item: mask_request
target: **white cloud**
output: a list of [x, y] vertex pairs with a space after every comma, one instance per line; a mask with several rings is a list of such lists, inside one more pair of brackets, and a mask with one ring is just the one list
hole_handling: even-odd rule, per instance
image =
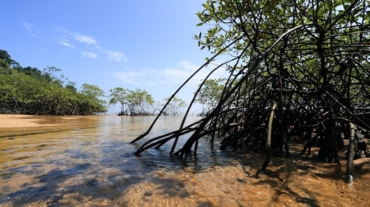
[[96, 45], [97, 43], [97, 41], [93, 38], [90, 36], [88, 36], [77, 33], [78, 34], [74, 34], [74, 39], [77, 41], [84, 43]]
[[59, 39], [59, 43], [64, 46], [72, 48], [74, 48], [74, 45], [68, 42], [70, 41], [63, 39]]
[[[62, 38], [56, 38], [64, 41], [59, 41], [59, 43], [65, 46], [72, 47], [72, 46], [77, 48], [76, 49], [81, 51], [84, 50], [89, 49], [89, 50], [93, 49], [94, 53], [92, 54], [84, 52], [82, 54], [84, 57], [97, 58], [99, 53], [99, 56], [106, 56], [106, 59], [110, 61], [121, 62], [127, 62], [129, 59], [122, 52], [108, 49], [99, 45], [99, 42], [91, 36], [86, 35], [79, 33], [70, 31], [64, 28], [60, 27], [55, 27], [55, 30], [62, 34]], [[80, 43], [88, 44], [87, 45], [79, 44]], [[95, 46], [92, 49], [91, 45]], [[74, 42], [75, 44], [72, 43]]]
[[185, 61], [181, 61], [179, 64], [180, 67], [183, 68], [188, 71], [195, 72], [199, 67], [200, 66], [190, 63], [192, 62]]
[[165, 78], [166, 79], [161, 82], [165, 83], [177, 83], [184, 82], [192, 73], [189, 71], [184, 70], [176, 68], [170, 68], [172, 69], [167, 69], [159, 71], [159, 75]]
[[22, 23], [23, 27], [26, 29], [27, 33], [31, 36], [39, 39], [48, 43], [53, 43], [48, 37], [44, 36], [40, 30], [39, 30], [32, 24], [28, 22], [23, 20]]
[[[161, 83], [182, 83], [188, 79], [195, 71], [199, 69], [200, 66], [199, 66], [187, 61], [182, 61], [176, 66], [178, 67], [169, 68], [162, 70], [159, 72], [160, 76], [164, 77], [164, 79]], [[204, 68], [195, 75], [190, 81], [191, 84], [195, 84], [197, 85], [202, 81], [200, 80], [204, 80], [211, 71], [213, 68], [211, 64], [209, 68]], [[213, 73], [210, 78], [219, 78], [224, 77], [228, 73], [221, 68], [220, 69]]]
[[102, 51], [108, 56], [108, 60], [119, 62], [124, 62], [128, 61], [128, 60], [123, 53], [122, 53], [118, 51], [106, 50]]
[[22, 21], [22, 23], [25, 28], [29, 33], [33, 33], [33, 31], [34, 25], [25, 21]]
[[169, 68], [162, 70], [159, 72], [160, 76], [165, 77], [168, 81], [173, 82], [182, 82], [184, 81], [192, 75], [197, 68], [198, 70], [198, 66], [187, 61], [182, 61], [176, 66], [178, 67]]
[[84, 57], [90, 58], [94, 58], [94, 59], [98, 57], [97, 54], [90, 52], [83, 52], [80, 54]]
[[147, 73], [145, 72], [139, 72], [129, 71], [127, 72], [116, 72], [113, 74], [114, 78], [118, 79], [126, 83], [133, 84], [133, 85], [137, 85], [141, 84], [140, 78], [147, 76]]
[[[187, 80], [199, 67], [199, 66], [187, 61], [181, 61], [177, 66], [161, 70], [149, 70], [147, 69], [123, 72], [114, 72], [113, 77], [125, 83], [136, 85], [144, 85], [148, 86], [167, 85], [175, 84], [176, 87]], [[213, 68], [205, 68], [200, 71], [191, 79], [187, 85], [194, 87], [198, 86], [202, 82], [200, 81], [206, 78], [206, 77]], [[213, 74], [212, 74], [210, 78], [216, 78], [227, 77], [228, 73], [223, 69], [221, 68]]]

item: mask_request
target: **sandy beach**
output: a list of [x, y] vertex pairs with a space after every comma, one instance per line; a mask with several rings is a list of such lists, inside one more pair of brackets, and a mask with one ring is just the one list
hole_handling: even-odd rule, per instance
[[0, 128], [10, 128], [29, 127], [36, 127], [41, 125], [36, 121], [40, 120], [38, 119], [34, 116], [30, 115], [23, 115], [5, 114], [1, 114], [0, 117]]
[[[68, 122], [70, 120], [80, 119], [82, 118], [93, 119], [97, 117], [95, 116], [45, 116], [29, 115], [7, 114], [0, 114], [0, 128], [15, 128], [36, 127], [58, 126], [64, 125], [63, 124]], [[59, 120], [56, 124], [55, 120]]]

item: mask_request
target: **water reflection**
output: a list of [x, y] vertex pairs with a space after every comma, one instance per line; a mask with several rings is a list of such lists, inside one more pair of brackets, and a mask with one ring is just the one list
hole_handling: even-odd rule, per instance
[[[56, 204], [67, 195], [77, 194], [81, 197], [77, 201], [82, 201], [89, 196], [101, 196], [105, 188], [110, 194], [103, 198], [115, 196], [112, 190], [117, 194], [127, 189], [130, 185], [145, 180], [150, 173], [160, 169], [180, 170], [189, 166], [178, 158], [168, 155], [170, 144], [163, 145], [160, 150], [150, 149], [140, 157], [136, 157], [133, 152], [139, 147], [128, 143], [145, 131], [156, 117], [133, 117], [99, 116], [101, 117], [60, 120], [60, 117], [46, 117], [39, 122], [42, 123], [63, 124], [45, 128], [11, 129], [3, 130], [0, 134], [0, 161], [1, 167], [0, 180], [1, 184], [0, 205], [20, 205], [33, 204], [40, 201], [49, 204]], [[162, 117], [148, 136], [153, 137], [177, 128], [182, 119], [171, 117]], [[200, 154], [200, 159], [194, 166], [199, 170], [208, 166], [212, 161], [205, 155]], [[190, 117], [189, 122], [195, 121], [199, 117]]]
[[[250, 202], [261, 205], [295, 203], [314, 206], [321, 202], [325, 207], [326, 203], [317, 198], [329, 195], [333, 196], [338, 192], [350, 191], [340, 181], [328, 186], [324, 195], [316, 192], [324, 182], [323, 178], [310, 176], [315, 168], [306, 167], [296, 168], [286, 164], [284, 159], [274, 160], [270, 169], [276, 170], [269, 175], [256, 179], [251, 176], [263, 158], [248, 157], [245, 159], [231, 152], [209, 149], [209, 145], [204, 141], [200, 142], [198, 157], [189, 157], [191, 162], [186, 162], [168, 154], [172, 143], [165, 144], [159, 149], [148, 149], [139, 158], [133, 154], [140, 144], [128, 144], [137, 136], [146, 131], [155, 117], [135, 117], [97, 116], [84, 118], [57, 120], [61, 117], [44, 117], [39, 123], [63, 123], [55, 126], [23, 129], [8, 129], [0, 131], [0, 206], [59, 206], [63, 205], [74, 206], [88, 205], [109, 206], [244, 206]], [[178, 117], [162, 117], [147, 137], [153, 137], [177, 129], [182, 119]], [[355, 204], [367, 203], [370, 196], [364, 193], [362, 199]], [[370, 187], [366, 184], [359, 185], [355, 183], [354, 189], [364, 189]], [[307, 178], [308, 186], [302, 186], [303, 181], [296, 182], [302, 177]], [[196, 121], [200, 117], [189, 117], [188, 124]], [[336, 204], [346, 202], [340, 199], [335, 200]], [[287, 171], [299, 172], [301, 174], [293, 175]], [[179, 143], [179, 147], [185, 140], [187, 135]], [[330, 168], [325, 173], [314, 174], [330, 174]]]

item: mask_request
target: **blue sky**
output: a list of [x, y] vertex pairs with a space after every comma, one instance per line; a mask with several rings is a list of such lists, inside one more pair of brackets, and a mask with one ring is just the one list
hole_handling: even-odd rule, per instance
[[[2, 10], [0, 22], [0, 49], [8, 51], [12, 58], [18, 62], [24, 67], [28, 66], [35, 67], [41, 70], [49, 66], [53, 66], [62, 69], [61, 73], [71, 81], [75, 82], [78, 88], [84, 83], [97, 85], [106, 92], [115, 87], [121, 87], [129, 89], [143, 89], [150, 93], [156, 101], [161, 101], [172, 94], [210, 55], [206, 50], [200, 50], [193, 36], [206, 29], [195, 25], [199, 22], [195, 13], [202, 10], [202, 1], [192, 0], [181, 1], [167, 0], [140, 0], [136, 1], [122, 0], [78, 0], [38, 0], [34, 1], [24, 0], [16, 1], [2, 1]], [[189, 103], [197, 86], [207, 73], [205, 69], [177, 96]], [[215, 74], [215, 78], [222, 77], [226, 73], [221, 72]], [[191, 111], [201, 108], [198, 106]]]

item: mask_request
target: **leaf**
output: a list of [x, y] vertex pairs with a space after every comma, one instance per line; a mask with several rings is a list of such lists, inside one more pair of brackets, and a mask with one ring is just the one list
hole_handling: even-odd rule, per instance
[[199, 23], [195, 26], [202, 26], [203, 24], [204, 23]]

